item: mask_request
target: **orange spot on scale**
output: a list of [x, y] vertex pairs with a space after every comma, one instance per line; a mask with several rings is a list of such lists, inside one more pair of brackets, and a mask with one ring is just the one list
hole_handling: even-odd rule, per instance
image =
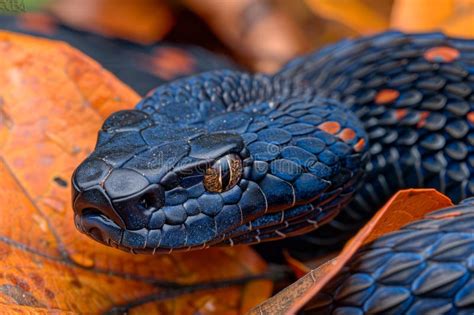
[[403, 118], [407, 115], [407, 110], [405, 109], [398, 109], [396, 110], [395, 111], [395, 116], [397, 120], [401, 120]]
[[353, 139], [354, 139], [356, 135], [355, 131], [349, 128], [344, 128], [338, 135], [338, 137], [342, 140], [346, 142], [348, 142]]
[[359, 152], [363, 150], [365, 146], [365, 141], [364, 139], [360, 139], [354, 146], [355, 147], [353, 147], [356, 152]]
[[434, 62], [446, 62], [448, 63], [453, 61], [459, 57], [460, 56], [460, 52], [458, 50], [451, 47], [445, 46], [437, 46], [439, 47], [434, 47], [429, 49], [424, 53], [424, 57], [427, 61]]
[[470, 112], [467, 114], [467, 118], [469, 121], [470, 122], [474, 124], [474, 112]]
[[422, 112], [421, 111], [420, 118], [420, 119], [417, 124], [417, 128], [422, 128], [426, 123], [426, 119], [429, 117], [430, 113], [426, 111]]
[[338, 133], [340, 131], [341, 127], [339, 123], [334, 121], [328, 121], [330, 122], [325, 122], [319, 125], [318, 127], [319, 129], [328, 132], [326, 133], [334, 134]]
[[397, 90], [389, 89], [382, 89], [384, 90], [380, 90], [375, 97], [375, 103], [378, 104], [384, 104], [389, 103], [394, 101], [398, 98], [400, 94]]

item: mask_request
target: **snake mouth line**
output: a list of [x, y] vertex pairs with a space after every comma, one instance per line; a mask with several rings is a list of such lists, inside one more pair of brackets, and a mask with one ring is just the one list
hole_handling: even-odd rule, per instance
[[75, 223], [78, 230], [94, 239], [95, 240], [105, 245], [112, 246], [120, 244], [122, 239], [123, 232], [124, 230], [111, 220], [101, 213], [98, 209], [92, 208], [84, 209], [81, 215], [75, 215]]
[[145, 242], [145, 247], [132, 247], [124, 244], [124, 237], [128, 237], [126, 232], [133, 232], [122, 228], [119, 226], [109, 218], [102, 214], [99, 210], [92, 208], [88, 208], [83, 211], [81, 215], [76, 214], [74, 219], [77, 229], [84, 234], [90, 237], [101, 244], [119, 249], [123, 251], [135, 254], [149, 254], [168, 253], [180, 251], [180, 252], [207, 248], [211, 245], [205, 243], [200, 245], [190, 246], [186, 246], [178, 248], [169, 248], [157, 246], [158, 247], [147, 247]]

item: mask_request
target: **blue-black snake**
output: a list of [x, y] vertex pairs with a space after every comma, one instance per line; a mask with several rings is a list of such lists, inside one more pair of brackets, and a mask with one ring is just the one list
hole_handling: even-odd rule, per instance
[[[142, 100], [135, 109], [114, 113], [103, 123], [94, 152], [76, 169], [72, 179], [75, 220], [78, 229], [104, 244], [136, 253], [165, 253], [239, 244], [251, 244], [308, 233], [329, 222], [315, 232], [322, 243], [340, 238], [344, 229], [357, 224], [376, 210], [399, 189], [409, 187], [433, 187], [446, 194], [456, 203], [474, 194], [474, 60], [474, 41], [447, 37], [440, 33], [418, 34], [388, 33], [352, 40], [346, 40], [290, 62], [274, 75], [222, 70], [195, 75], [160, 86]], [[452, 297], [454, 292], [464, 292], [461, 308], [473, 301], [472, 291], [459, 289], [468, 282], [472, 286], [474, 239], [473, 206], [463, 205], [463, 224], [449, 236], [452, 243], [470, 245], [463, 255], [448, 255], [450, 263], [464, 266], [458, 277], [464, 279], [455, 291], [439, 292], [440, 297]], [[375, 279], [353, 277], [348, 295], [368, 287], [371, 291], [342, 305], [358, 304], [375, 291]], [[409, 293], [395, 290], [378, 293], [400, 298], [393, 303], [372, 305], [386, 312], [394, 305], [402, 305], [416, 291], [413, 287]], [[375, 250], [367, 254], [374, 264], [389, 251]], [[417, 254], [401, 257], [400, 265], [417, 263]], [[428, 220], [419, 222], [421, 228], [435, 229], [437, 224]], [[448, 274], [458, 267], [447, 264], [437, 271]], [[441, 240], [449, 231], [428, 238], [430, 244]], [[361, 305], [347, 310], [346, 314], [360, 314]], [[413, 299], [405, 307], [413, 306]]]
[[448, 38], [441, 34], [407, 35], [391, 31], [378, 36], [346, 41], [291, 62], [275, 75], [253, 74], [226, 70], [210, 72], [175, 81], [159, 87], [132, 110], [118, 112], [108, 118], [101, 129], [95, 150], [78, 168], [74, 175], [76, 221], [79, 228], [102, 242], [138, 252], [185, 250], [210, 246], [260, 242], [305, 233], [331, 220], [350, 201], [357, 186], [363, 184], [350, 208], [362, 207], [371, 210], [401, 187], [435, 187], [457, 201], [474, 193], [472, 157], [472, 123], [469, 119], [472, 106], [474, 47], [472, 41]]

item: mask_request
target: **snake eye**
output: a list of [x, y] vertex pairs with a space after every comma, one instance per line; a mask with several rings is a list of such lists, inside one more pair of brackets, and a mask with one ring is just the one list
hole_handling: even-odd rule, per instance
[[242, 170], [242, 161], [238, 155], [234, 154], [228, 154], [218, 160], [210, 167], [206, 170], [203, 182], [205, 187], [207, 191], [217, 193], [226, 191], [230, 189], [236, 185], [241, 178]]

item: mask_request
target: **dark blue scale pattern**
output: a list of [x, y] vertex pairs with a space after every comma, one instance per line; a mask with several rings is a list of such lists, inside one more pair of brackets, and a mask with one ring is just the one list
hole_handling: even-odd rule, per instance
[[[474, 123], [468, 119], [469, 113], [474, 111], [474, 44], [472, 40], [452, 39], [440, 33], [407, 35], [399, 32], [389, 32], [356, 40], [346, 40], [315, 53], [292, 61], [280, 71], [279, 75], [315, 89], [323, 96], [330, 96], [347, 104], [361, 119], [369, 136], [371, 159], [367, 165], [365, 182], [350, 205], [332, 222], [308, 238], [314, 244], [342, 244], [396, 191], [403, 188], [432, 187], [446, 194], [456, 202], [474, 194], [474, 152], [471, 148]], [[458, 53], [458, 57], [451, 60], [426, 58], [426, 51], [440, 47], [448, 48]], [[388, 103], [377, 103], [377, 95], [386, 89], [395, 90], [400, 95]]]
[[[100, 242], [136, 253], [154, 253], [263, 242], [307, 233], [332, 220], [329, 224], [310, 236], [313, 244], [341, 242], [395, 192], [402, 187], [435, 187], [457, 201], [474, 193], [474, 167], [472, 123], [474, 68], [474, 42], [448, 38], [442, 34], [406, 35], [395, 31], [370, 37], [345, 41], [289, 63], [282, 71], [272, 76], [226, 70], [206, 73], [175, 81], [159, 87], [132, 110], [115, 113], [104, 122], [95, 151], [77, 169], [73, 178], [75, 219], [78, 228]], [[352, 279], [357, 293], [340, 293], [342, 298], [365, 305], [343, 305], [339, 312], [388, 312], [387, 304], [394, 313], [412, 309], [424, 310], [422, 300], [412, 298], [414, 292], [431, 291], [430, 301], [446, 308], [442, 299], [464, 292], [458, 285], [464, 276], [453, 266], [465, 253], [457, 247], [450, 248], [447, 241], [433, 256], [447, 261], [442, 267], [433, 268], [417, 250], [430, 247], [440, 236], [435, 230], [410, 232], [402, 231], [394, 239], [382, 238], [373, 249], [379, 254], [367, 258], [366, 267], [379, 268], [377, 273], [367, 272], [371, 279]], [[228, 191], [218, 193], [207, 191], [203, 183], [205, 171], [223, 158], [239, 156], [242, 162], [241, 179]], [[439, 46], [452, 48], [460, 55], [452, 60], [427, 60], [426, 52]], [[435, 290], [426, 286], [436, 274], [451, 273], [456, 276], [449, 284]], [[381, 103], [381, 96], [386, 89], [397, 95], [392, 99]], [[451, 228], [461, 230], [472, 221], [464, 220]], [[416, 287], [406, 288], [405, 282], [417, 283]], [[401, 254], [392, 257], [388, 247]], [[377, 281], [384, 281], [384, 286], [374, 286]]]
[[[105, 215], [87, 214], [79, 220], [78, 226], [87, 232], [91, 224], [102, 233], [92, 235], [98, 240], [126, 250], [151, 253], [190, 249], [225, 244], [253, 243], [307, 232], [333, 217], [349, 200], [355, 182], [359, 180], [367, 146], [355, 149], [356, 142], [368, 140], [358, 119], [338, 102], [313, 96], [310, 91], [287, 82], [288, 88], [281, 90], [282, 82], [263, 75], [255, 76], [229, 71], [204, 74], [161, 87], [137, 105], [137, 110], [117, 112], [107, 119], [101, 132], [106, 134], [90, 158], [79, 167], [79, 173], [88, 173], [75, 175], [78, 189], [94, 187], [101, 184], [89, 177], [105, 182], [106, 193], [111, 202]], [[240, 155], [243, 165], [242, 179], [229, 191], [215, 193], [207, 192], [203, 185], [204, 171], [219, 159], [229, 153]], [[346, 141], [329, 133], [320, 126], [329, 120], [342, 129], [351, 130], [355, 135]], [[116, 236], [120, 230], [127, 230], [126, 241]], [[306, 211], [298, 217], [290, 214], [292, 209]], [[150, 185], [158, 185], [153, 193], [145, 192]], [[104, 211], [101, 205], [88, 202], [97, 210]], [[112, 152], [116, 163], [108, 162]], [[88, 192], [79, 192], [80, 201]], [[90, 172], [89, 167], [98, 167], [97, 172]], [[246, 87], [238, 90], [238, 95], [233, 89], [237, 86]]]
[[474, 314], [474, 204], [472, 198], [459, 205], [428, 214], [426, 218], [412, 223], [395, 232], [385, 235], [360, 249], [343, 270], [309, 305], [302, 313], [317, 314], [424, 314], [433, 312], [437, 314]]

